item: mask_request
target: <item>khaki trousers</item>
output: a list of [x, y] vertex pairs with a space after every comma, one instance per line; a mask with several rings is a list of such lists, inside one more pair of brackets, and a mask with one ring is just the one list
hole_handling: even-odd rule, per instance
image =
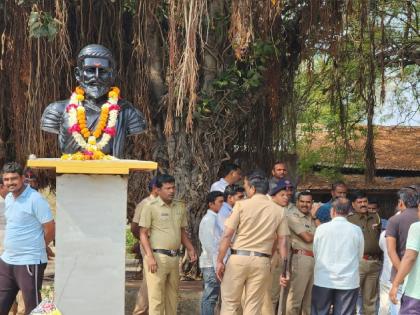
[[376, 303], [378, 296], [379, 277], [382, 266], [382, 262], [377, 260], [365, 260], [363, 259], [360, 263], [359, 267], [360, 279], [360, 287], [362, 298], [362, 311], [364, 315], [376, 315]]
[[298, 254], [294, 254], [291, 259], [291, 274], [290, 283], [286, 306], [286, 315], [310, 315], [311, 311], [311, 295], [313, 283], [314, 265], [314, 258], [312, 257]]
[[148, 291], [145, 271], [143, 268], [143, 280], [141, 281], [135, 307], [133, 311], [133, 315], [147, 315], [148, 313], [148, 305], [149, 307], [148, 300]]
[[153, 253], [157, 263], [157, 273], [151, 273], [149, 271], [146, 259], [142, 260], [144, 265], [148, 291], [149, 315], [164, 315], [177, 314], [178, 291], [179, 283], [179, 257], [171, 257], [163, 254]]
[[275, 252], [271, 260], [271, 265], [269, 281], [266, 292], [264, 296], [262, 310], [262, 315], [270, 315], [277, 314], [277, 310], [276, 308], [279, 301], [280, 289], [279, 279], [283, 268], [282, 263], [281, 265], [279, 254]]
[[267, 290], [270, 276], [270, 259], [266, 257], [258, 257], [231, 255], [227, 263], [224, 276], [221, 285], [221, 294], [222, 300], [221, 315], [236, 315], [241, 306], [241, 297], [245, 289], [245, 299], [243, 307], [243, 315], [261, 315], [261, 311], [264, 295]]
[[[147, 284], [145, 272], [145, 266], [143, 263], [143, 269], [142, 271], [143, 275], [143, 279], [140, 284], [138, 295], [136, 301], [135, 307], [132, 314], [135, 315], [148, 315], [148, 299]], [[142, 246], [140, 245], [141, 258], [146, 256]]]

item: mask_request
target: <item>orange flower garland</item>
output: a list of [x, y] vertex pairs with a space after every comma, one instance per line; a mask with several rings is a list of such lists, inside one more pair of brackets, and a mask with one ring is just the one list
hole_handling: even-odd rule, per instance
[[[85, 109], [82, 107], [77, 108], [77, 120], [80, 127], [81, 131], [80, 131], [84, 138], [87, 139], [92, 135], [96, 138], [98, 138], [102, 135], [103, 131], [106, 126], [108, 120], [109, 112], [109, 107], [105, 106], [102, 106], [100, 115], [98, 123], [94, 132], [92, 133], [87, 127], [86, 117], [85, 113]], [[118, 98], [119, 92], [119, 88], [113, 87], [109, 93], [110, 98]], [[76, 91], [76, 98], [82, 100], [84, 99], [84, 90], [77, 86]]]
[[[74, 139], [83, 150], [74, 154], [64, 154], [61, 159], [80, 160], [89, 160], [110, 159], [114, 157], [104, 154], [101, 150], [108, 144], [110, 140], [117, 133], [115, 128], [120, 108], [118, 102], [120, 91], [117, 87], [112, 87], [108, 95], [108, 101], [101, 106], [101, 111], [96, 128], [93, 132], [88, 129], [85, 108], [80, 104], [84, 99], [84, 89], [77, 87], [71, 97], [66, 109], [68, 113], [69, 131], [73, 136]], [[101, 136], [101, 139], [98, 143], [97, 141]]]

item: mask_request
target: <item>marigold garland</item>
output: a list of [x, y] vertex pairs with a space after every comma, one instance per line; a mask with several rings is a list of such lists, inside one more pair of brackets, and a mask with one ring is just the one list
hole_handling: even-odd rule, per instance
[[[80, 87], [76, 87], [75, 91], [72, 94], [69, 103], [66, 108], [68, 115], [69, 126], [68, 130], [72, 135], [77, 144], [82, 148], [82, 151], [72, 154], [63, 154], [61, 158], [67, 160], [90, 160], [113, 159], [113, 157], [105, 154], [101, 151], [117, 133], [115, 128], [120, 108], [118, 104], [120, 89], [113, 86], [108, 94], [108, 101], [102, 105], [98, 122], [94, 131], [90, 131], [87, 125], [85, 108], [83, 107], [81, 103], [84, 99], [84, 90]], [[101, 137], [99, 142], [96, 140]]]

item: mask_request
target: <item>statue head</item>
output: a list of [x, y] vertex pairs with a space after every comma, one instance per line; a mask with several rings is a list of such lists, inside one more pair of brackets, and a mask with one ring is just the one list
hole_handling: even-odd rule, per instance
[[115, 77], [115, 61], [111, 52], [109, 49], [101, 45], [96, 44], [92, 44], [82, 48], [77, 57], [77, 65], [75, 72], [76, 79], [85, 91], [87, 97], [97, 99], [106, 94], [114, 83]]

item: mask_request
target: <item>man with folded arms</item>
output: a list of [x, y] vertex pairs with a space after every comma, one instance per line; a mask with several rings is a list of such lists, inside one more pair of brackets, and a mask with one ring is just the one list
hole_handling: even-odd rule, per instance
[[169, 175], [164, 174], [159, 176], [156, 181], [156, 186], [158, 189], [158, 197], [145, 205], [142, 211], [139, 226], [141, 227], [140, 232], [141, 243], [145, 252], [144, 263], [147, 284], [148, 288], [149, 308], [149, 315], [177, 314], [177, 310], [179, 279], [179, 250], [181, 243], [186, 247], [191, 262], [195, 262], [197, 258], [195, 251], [188, 237], [185, 229], [187, 226], [187, 216], [185, 206], [182, 202], [174, 200], [175, 194], [175, 179]]
[[298, 195], [297, 204], [297, 209], [293, 210], [287, 216], [289, 228], [291, 234], [290, 236], [292, 249], [290, 286], [286, 306], [286, 315], [310, 315], [311, 309], [311, 294], [313, 282], [314, 259], [313, 248], [313, 241], [316, 228], [315, 222], [311, 215], [311, 210], [313, 202], [312, 196], [310, 192], [302, 192]]
[[363, 256], [364, 242], [363, 233], [359, 227], [349, 222], [346, 218], [350, 210], [350, 203], [348, 199], [344, 198], [338, 198], [332, 202], [331, 212], [332, 220], [319, 226], [315, 233], [313, 247], [315, 261], [314, 274], [314, 285], [312, 291], [312, 300], [311, 315], [329, 315], [332, 305], [334, 308], [334, 315], [354, 315], [358, 295], [360, 278], [359, 273], [359, 263]]
[[[284, 211], [279, 211], [278, 206], [270, 200], [266, 194], [268, 190], [268, 180], [260, 172], [255, 172], [245, 177], [244, 186], [248, 199], [236, 202], [231, 215], [225, 222], [225, 229], [220, 246], [217, 261], [217, 276], [221, 283], [222, 306], [220, 315], [236, 314], [241, 305], [241, 297], [245, 289], [244, 296], [243, 315], [260, 315], [264, 296], [268, 289], [270, 273], [270, 258], [272, 254], [275, 241], [277, 238], [280, 253], [282, 258], [286, 258], [288, 249], [286, 245], [289, 232]], [[231, 242], [232, 236], [236, 233], [232, 246], [232, 254], [229, 258], [225, 270], [224, 258]], [[288, 279], [282, 276], [276, 281], [281, 281], [283, 286], [287, 285]]]

